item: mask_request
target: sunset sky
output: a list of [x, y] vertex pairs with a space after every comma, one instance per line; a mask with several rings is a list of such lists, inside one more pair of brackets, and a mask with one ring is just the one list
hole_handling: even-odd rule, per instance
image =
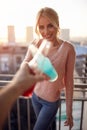
[[15, 25], [16, 35], [20, 37], [24, 36], [25, 32], [25, 27], [28, 26], [33, 26], [35, 22], [35, 18], [37, 13], [40, 8], [47, 6], [54, 8], [58, 13], [60, 22], [60, 28], [69, 28], [70, 30], [70, 36], [73, 37], [79, 36], [83, 37], [87, 36], [87, 0], [0, 0], [0, 37], [5, 37], [7, 34], [7, 30], [6, 30], [8, 25]]

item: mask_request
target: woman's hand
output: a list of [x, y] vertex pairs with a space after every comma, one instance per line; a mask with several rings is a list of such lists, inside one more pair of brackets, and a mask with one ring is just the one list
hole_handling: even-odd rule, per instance
[[73, 123], [73, 117], [71, 115], [70, 118], [69, 116], [65, 122], [64, 121], [64, 126], [69, 126], [69, 130], [71, 130], [71, 128], [72, 128], [74, 124]]

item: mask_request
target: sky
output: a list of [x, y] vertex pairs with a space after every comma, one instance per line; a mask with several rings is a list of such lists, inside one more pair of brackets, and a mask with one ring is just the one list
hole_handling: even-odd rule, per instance
[[70, 36], [73, 37], [87, 37], [87, 0], [0, 0], [0, 37], [3, 37], [7, 35], [7, 30], [6, 30], [8, 25], [14, 25], [15, 27], [15, 31], [17, 36], [21, 37], [25, 35], [25, 27], [28, 26], [33, 26], [35, 24], [35, 20], [37, 12], [41, 9], [41, 8], [46, 6], [51, 7], [56, 10], [59, 16], [60, 26], [61, 30], [62, 28], [66, 28], [70, 29]]

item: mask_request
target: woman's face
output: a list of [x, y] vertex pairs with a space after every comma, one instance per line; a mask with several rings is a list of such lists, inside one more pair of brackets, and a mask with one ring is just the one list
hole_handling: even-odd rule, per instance
[[51, 22], [47, 17], [41, 16], [38, 23], [39, 31], [41, 35], [44, 39], [48, 39], [47, 40], [52, 42], [55, 41], [57, 32], [56, 28], [55, 28]]

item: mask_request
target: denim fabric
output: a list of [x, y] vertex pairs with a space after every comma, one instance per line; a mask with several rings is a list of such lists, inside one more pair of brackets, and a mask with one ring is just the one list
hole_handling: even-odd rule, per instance
[[32, 104], [37, 118], [34, 128], [34, 130], [49, 130], [50, 129], [51, 130], [51, 126], [50, 128], [52, 122], [55, 118], [55, 116], [57, 112], [58, 108], [60, 104], [60, 99], [54, 102], [49, 102], [40, 98], [34, 93], [33, 92], [32, 99]]

